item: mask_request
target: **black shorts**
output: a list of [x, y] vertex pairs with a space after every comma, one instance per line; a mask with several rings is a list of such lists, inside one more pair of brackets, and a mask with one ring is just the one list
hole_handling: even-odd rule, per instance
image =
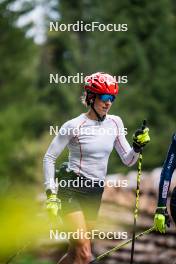
[[173, 190], [172, 194], [171, 194], [170, 209], [172, 217], [176, 225], [176, 186]]
[[[98, 215], [99, 207], [100, 209], [101, 200], [104, 189], [104, 187], [100, 187], [99, 184], [94, 182], [94, 187], [88, 187], [84, 185], [84, 182], [88, 179], [84, 177], [85, 176], [75, 174], [73, 171], [69, 172], [66, 171], [66, 167], [62, 166], [60, 170], [56, 172], [56, 176], [58, 184], [58, 198], [61, 199], [62, 208], [61, 211], [61, 216], [64, 216], [63, 217], [67, 214], [72, 213], [78, 211], [82, 211], [86, 220], [89, 221], [95, 221]], [[63, 183], [63, 179], [66, 183], [67, 182], [71, 180], [77, 180], [81, 179], [81, 186], [79, 185], [75, 187], [69, 185], [63, 187], [60, 184], [62, 180]]]

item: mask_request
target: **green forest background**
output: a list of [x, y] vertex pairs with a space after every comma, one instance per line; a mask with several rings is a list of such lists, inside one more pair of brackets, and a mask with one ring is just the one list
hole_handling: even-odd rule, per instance
[[[102, 1], [98, 0], [38, 0], [24, 1], [0, 0], [0, 192], [2, 198], [17, 184], [22, 186], [24, 191], [26, 186], [42, 191], [43, 187], [42, 159], [47, 148], [53, 137], [49, 133], [49, 126], [59, 126], [68, 120], [86, 111], [80, 101], [83, 85], [79, 84], [49, 84], [49, 73], [56, 73], [67, 76], [74, 75], [78, 72], [88, 75], [97, 71], [104, 71], [116, 76], [128, 76], [128, 84], [120, 84], [120, 93], [111, 110], [111, 114], [119, 115], [128, 129], [128, 139], [131, 143], [133, 132], [140, 126], [143, 119], [147, 119], [151, 137], [151, 142], [146, 148], [144, 154], [144, 170], [150, 170], [162, 166], [172, 135], [176, 128], [176, 109], [175, 105], [176, 83], [176, 2], [172, 0], [149, 1], [145, 0]], [[53, 20], [54, 13], [57, 21], [67, 24], [82, 20], [85, 24], [96, 20], [101, 23], [128, 24], [128, 32], [49, 32], [49, 21]], [[22, 27], [17, 27], [16, 23], [21, 16], [27, 15], [40, 4], [46, 11], [43, 29], [46, 33], [46, 41], [41, 44], [36, 44], [33, 38], [26, 37], [27, 32], [35, 25], [30, 23]], [[125, 168], [114, 151], [110, 158], [108, 173], [128, 172], [129, 168]], [[16, 2], [21, 2], [20, 8], [15, 11], [9, 7]], [[57, 162], [60, 163], [68, 158], [66, 149]]]

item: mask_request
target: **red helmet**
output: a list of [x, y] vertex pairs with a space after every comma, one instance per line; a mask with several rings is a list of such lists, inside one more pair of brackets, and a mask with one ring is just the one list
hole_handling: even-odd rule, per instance
[[119, 90], [117, 80], [116, 82], [115, 78], [108, 74], [100, 72], [98, 72], [86, 77], [85, 78], [85, 85], [84, 87], [86, 91], [91, 91], [92, 93], [99, 94], [106, 94], [117, 95]]

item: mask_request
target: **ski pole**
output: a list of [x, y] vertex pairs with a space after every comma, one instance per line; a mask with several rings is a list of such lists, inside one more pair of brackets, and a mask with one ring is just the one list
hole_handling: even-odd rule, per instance
[[5, 264], [9, 264], [12, 260], [22, 253], [30, 244], [32, 242], [27, 242], [24, 246], [19, 249], [15, 254], [10, 257], [9, 258], [5, 263]]
[[[143, 161], [142, 148], [139, 154], [138, 171], [137, 178], [136, 195], [135, 207], [134, 214], [134, 218], [133, 231], [132, 242], [131, 253], [131, 257], [130, 264], [133, 264], [134, 252], [135, 241], [136, 227], [137, 220], [138, 216], [139, 204], [140, 186], [141, 177], [142, 171], [142, 159]], [[142, 129], [145, 129], [146, 125], [146, 120], [143, 121]]]
[[[95, 264], [102, 259], [108, 256], [112, 253], [117, 251], [127, 245], [131, 243], [132, 242], [132, 238], [116, 246], [110, 250], [100, 255], [95, 259], [88, 264]], [[145, 230], [145, 231], [140, 233], [135, 236], [135, 239], [137, 239], [143, 236], [144, 235], [148, 234], [155, 230], [154, 226], [149, 229]]]

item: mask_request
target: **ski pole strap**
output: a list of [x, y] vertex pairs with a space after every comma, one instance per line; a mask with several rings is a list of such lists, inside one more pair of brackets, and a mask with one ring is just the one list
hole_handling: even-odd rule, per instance
[[[108, 251], [100, 255], [95, 259], [92, 261], [88, 263], [90, 264], [95, 264], [102, 259], [108, 256], [112, 253], [119, 250], [120, 249], [129, 244], [132, 242], [132, 238], [120, 244]], [[135, 239], [137, 239], [143, 236], [144, 235], [148, 234], [155, 230], [154, 226], [149, 229], [145, 230], [145, 231], [140, 233], [135, 236]]]

